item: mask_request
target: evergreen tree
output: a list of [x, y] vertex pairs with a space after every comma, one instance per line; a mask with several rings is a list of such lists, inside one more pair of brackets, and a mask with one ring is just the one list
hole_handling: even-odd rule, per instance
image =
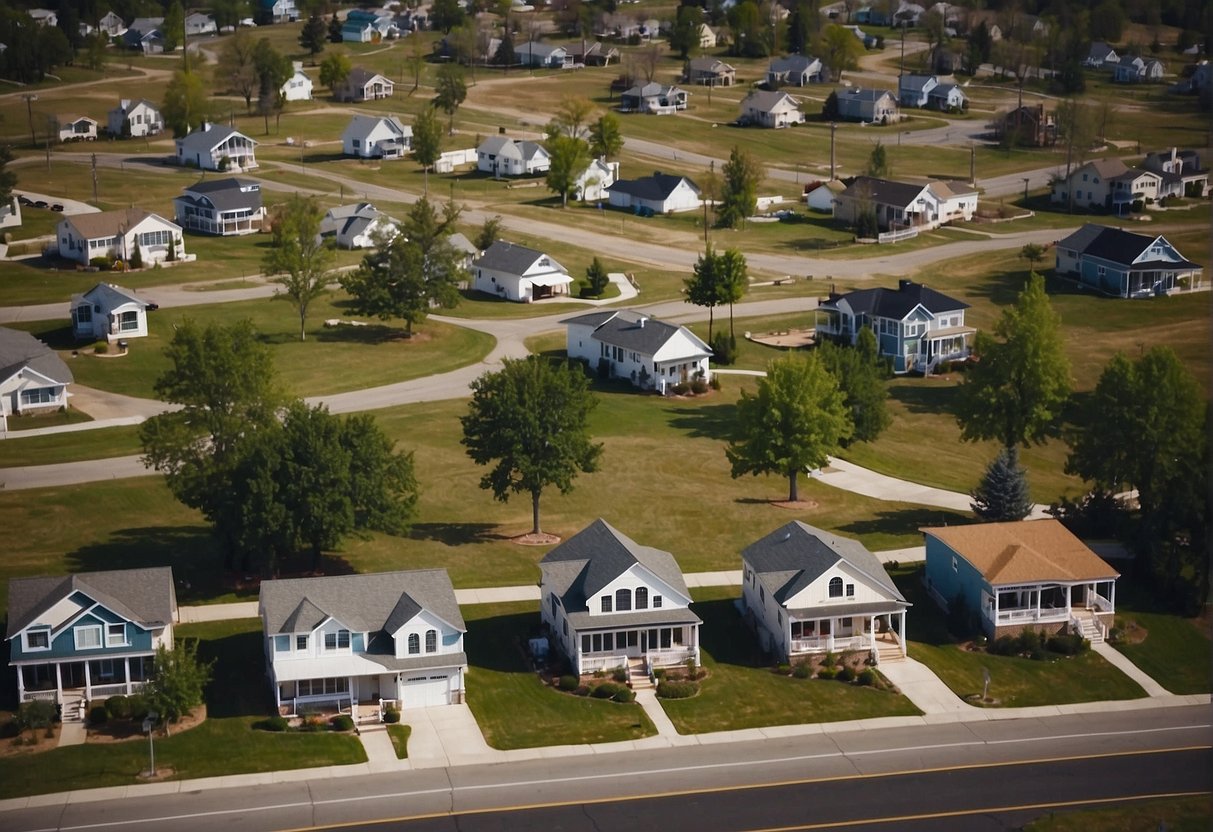
[[1017, 448], [1012, 446], [1002, 449], [988, 467], [978, 487], [972, 494], [972, 509], [978, 517], [991, 522], [1018, 521], [1028, 516], [1033, 506], [1024, 469], [1019, 465]]
[[826, 121], [837, 121], [840, 117], [837, 92], [832, 90], [824, 101], [822, 112], [822, 118]]
[[299, 38], [299, 43], [302, 48], [308, 51], [312, 65], [315, 65], [315, 57], [325, 49], [327, 30], [323, 20], [319, 15], [313, 12], [303, 26]]
[[729, 159], [723, 167], [723, 175], [724, 179], [720, 204], [717, 209], [717, 224], [724, 228], [735, 228], [743, 224], [746, 219], [754, 214], [756, 209], [758, 188], [765, 175], [765, 169], [757, 158], [735, 145], [731, 151]]
[[436, 95], [432, 102], [434, 106], [448, 114], [448, 133], [453, 133], [453, 122], [454, 114], [466, 98], [467, 94], [467, 86], [463, 76], [463, 70], [458, 64], [449, 63], [443, 65], [438, 72], [436, 83]]
[[837, 380], [855, 427], [851, 440], [874, 441], [893, 420], [887, 406], [888, 392], [885, 382], [889, 374], [888, 363], [878, 355], [876, 338], [870, 327], [862, 327], [854, 347], [840, 346], [830, 341], [823, 342], [816, 350], [822, 362]]
[[337, 43], [343, 42], [342, 30], [343, 26], [342, 22], [335, 13], [330, 15], [327, 27], [328, 38], [330, 42]]
[[600, 297], [609, 283], [609, 277], [606, 269], [601, 262], [598, 257], [594, 257], [590, 265], [586, 271], [586, 275], [588, 283], [589, 294], [595, 297]]
[[717, 271], [717, 259], [710, 244], [706, 248], [705, 253], [698, 258], [691, 277], [687, 278], [684, 283], [686, 299], [689, 303], [709, 309], [708, 343], [712, 342], [712, 333], [714, 322], [714, 309], [720, 302], [721, 295]]
[[889, 167], [887, 155], [887, 150], [881, 141], [878, 139], [876, 144], [873, 148], [869, 156], [868, 165], [866, 171], [867, 175], [876, 178], [887, 178], [889, 175]]

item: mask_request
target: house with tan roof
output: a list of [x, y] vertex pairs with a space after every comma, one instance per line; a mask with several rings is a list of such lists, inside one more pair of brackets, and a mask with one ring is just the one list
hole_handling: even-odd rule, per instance
[[980, 622], [981, 629], [991, 638], [1014, 635], [1029, 627], [1051, 634], [1064, 631], [1080, 633], [1091, 642], [1103, 641], [1115, 615], [1115, 583], [1120, 574], [1055, 519], [923, 528], [926, 544], [926, 585], [931, 596], [945, 611], [960, 603]]
[[1119, 158], [1106, 158], [1090, 161], [1072, 171], [1068, 178], [1057, 180], [1053, 185], [1051, 202], [1068, 204], [1072, 198], [1074, 207], [1105, 209], [1121, 213], [1135, 202], [1153, 203], [1159, 196], [1162, 185], [1162, 176], [1155, 172], [1126, 166]]
[[129, 264], [137, 249], [144, 265], [171, 260], [194, 259], [186, 254], [180, 226], [158, 215], [140, 208], [128, 208], [118, 210], [65, 216], [58, 224], [56, 236], [59, 256], [86, 266], [96, 258], [119, 260]]

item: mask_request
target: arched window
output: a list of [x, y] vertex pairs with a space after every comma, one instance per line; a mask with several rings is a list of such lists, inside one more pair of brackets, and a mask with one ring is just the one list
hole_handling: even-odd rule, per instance
[[426, 632], [425, 639], [425, 645], [426, 653], [433, 653], [437, 651], [437, 631], [432, 629]]
[[616, 612], [629, 611], [632, 609], [632, 603], [631, 590], [627, 589], [619, 589], [616, 593], [615, 602]]
[[648, 609], [648, 591], [646, 587], [638, 587], [635, 592], [635, 608], [639, 610]]
[[834, 577], [829, 581], [828, 590], [828, 594], [830, 598], [842, 597], [843, 591], [843, 580], [839, 577]]
[[414, 633], [408, 635], [408, 654], [415, 655], [420, 653], [420, 639], [418, 634]]

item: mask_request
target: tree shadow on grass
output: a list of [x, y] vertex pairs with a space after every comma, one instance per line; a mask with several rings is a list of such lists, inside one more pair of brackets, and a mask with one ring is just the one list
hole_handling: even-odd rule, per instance
[[470, 666], [504, 673], [525, 673], [530, 671], [523, 652], [523, 647], [528, 639], [540, 635], [540, 617], [536, 611], [510, 614], [475, 620], [467, 621], [467, 634], [465, 641]]
[[901, 593], [912, 606], [906, 617], [907, 638], [911, 641], [937, 646], [943, 646], [954, 642], [947, 629], [945, 615], [928, 593], [922, 582], [922, 570], [914, 570], [894, 575], [894, 582]]
[[700, 631], [702, 648], [718, 663], [752, 668], [765, 667], [768, 663], [755, 636], [745, 625], [733, 599], [721, 599], [710, 601], [697, 601], [692, 604], [692, 609], [703, 621]]
[[221, 638], [199, 640], [198, 658], [204, 662], [213, 660], [212, 679], [205, 692], [208, 717], [217, 718], [251, 716], [261, 716], [274, 711], [264, 670], [264, 655], [260, 630], [233, 634]]
[[411, 339], [406, 338], [403, 329], [380, 324], [370, 324], [363, 326], [355, 326], [347, 324], [333, 327], [325, 327], [310, 334], [317, 342], [332, 343], [345, 343], [369, 345], [374, 345], [402, 341], [406, 342]]
[[436, 541], [448, 546], [458, 546], [506, 539], [505, 535], [490, 532], [497, 528], [496, 524], [486, 523], [417, 523], [412, 526], [409, 535], [409, 539]]
[[916, 535], [921, 527], [971, 524], [975, 522], [974, 518], [958, 512], [940, 508], [918, 507], [877, 511], [873, 517], [853, 521], [837, 528], [838, 532], [851, 536], [884, 535], [895, 536]]
[[736, 404], [709, 405], [698, 407], [677, 407], [672, 410], [673, 417], [669, 423], [671, 427], [684, 431], [692, 438], [707, 438], [726, 442], [734, 436], [736, 425]]
[[889, 397], [900, 403], [911, 413], [945, 414], [953, 417], [959, 393], [959, 386], [945, 386], [905, 384], [889, 387]]
[[[114, 530], [105, 540], [84, 546], [65, 555], [65, 567], [72, 572], [83, 572], [170, 566], [173, 570], [178, 602], [184, 604], [213, 598], [225, 592], [222, 554], [208, 527], [201, 525], [155, 526]], [[249, 594], [256, 596], [256, 587]]]

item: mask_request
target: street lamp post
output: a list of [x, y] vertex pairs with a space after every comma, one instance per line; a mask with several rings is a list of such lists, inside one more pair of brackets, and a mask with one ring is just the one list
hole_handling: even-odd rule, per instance
[[1024, 189], [1024, 200], [1025, 208], [1027, 203], [1028, 199], [1029, 184], [1030, 180], [1028, 177], [1023, 177]]

